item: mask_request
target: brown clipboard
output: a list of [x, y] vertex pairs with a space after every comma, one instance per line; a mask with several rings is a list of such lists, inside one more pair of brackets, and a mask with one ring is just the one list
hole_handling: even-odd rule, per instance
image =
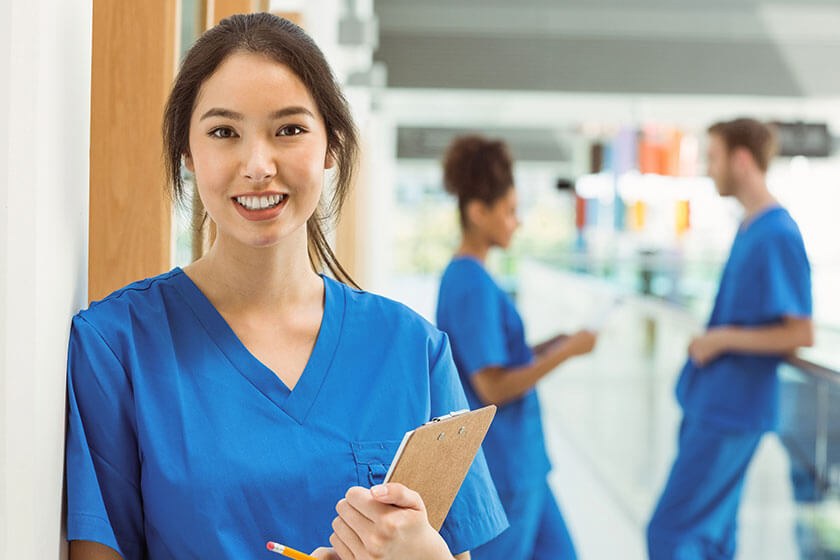
[[398, 482], [419, 493], [425, 504], [430, 525], [439, 531], [477, 453], [496, 412], [496, 405], [490, 405], [473, 411], [466, 410], [454, 412], [442, 417], [435, 418], [416, 429], [406, 433], [385, 478], [385, 482]]

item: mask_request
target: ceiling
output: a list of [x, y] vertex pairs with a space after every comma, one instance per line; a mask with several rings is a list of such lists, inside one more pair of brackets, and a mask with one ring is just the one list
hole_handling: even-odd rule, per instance
[[374, 58], [386, 64], [389, 88], [441, 88], [528, 91], [821, 97], [840, 96], [840, 0], [580, 0], [372, 0], [379, 23], [379, 47]]

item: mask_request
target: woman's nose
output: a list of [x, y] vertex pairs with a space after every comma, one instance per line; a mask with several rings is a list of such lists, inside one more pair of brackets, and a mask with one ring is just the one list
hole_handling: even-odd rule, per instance
[[248, 149], [243, 168], [243, 176], [250, 181], [255, 182], [265, 182], [271, 179], [276, 175], [277, 169], [270, 150], [261, 142], [254, 142]]

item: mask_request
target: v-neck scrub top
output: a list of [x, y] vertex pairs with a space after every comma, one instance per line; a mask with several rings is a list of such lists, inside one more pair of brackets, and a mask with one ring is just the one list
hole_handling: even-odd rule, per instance
[[[67, 444], [68, 540], [92, 540], [112, 547], [126, 558], [273, 558], [264, 543], [273, 540], [306, 551], [328, 544], [335, 505], [351, 486], [380, 484], [405, 432], [433, 418], [467, 406], [446, 336], [401, 304], [348, 287], [324, 276], [325, 300], [321, 327], [309, 361], [293, 391], [247, 350], [216, 309], [184, 272], [177, 268], [168, 273], [126, 286], [73, 318], [68, 361], [69, 421]], [[483, 455], [479, 452], [440, 532], [454, 554], [479, 546], [508, 527]]]
[[[484, 368], [493, 367], [514, 368], [532, 363], [535, 355], [526, 342], [524, 323], [509, 296], [498, 286], [480, 262], [472, 257], [460, 256], [450, 262], [443, 274], [439, 291], [437, 310], [437, 326], [447, 333], [451, 342], [455, 361], [471, 407], [483, 405], [472, 387], [472, 377]], [[504, 495], [526, 490], [543, 488], [550, 466], [545, 446], [539, 401], [534, 388], [500, 407], [483, 443], [492, 478], [499, 492]]]
[[[752, 328], [776, 324], [786, 317], [809, 318], [812, 314], [810, 266], [800, 231], [789, 213], [783, 207], [773, 206], [739, 228], [721, 278], [720, 286], [708, 324], [709, 328], [725, 325]], [[738, 353], [727, 353], [700, 367], [689, 359], [682, 370], [676, 391], [677, 397], [686, 415], [740, 430], [768, 431], [777, 428], [779, 382], [776, 370], [783, 357]]]

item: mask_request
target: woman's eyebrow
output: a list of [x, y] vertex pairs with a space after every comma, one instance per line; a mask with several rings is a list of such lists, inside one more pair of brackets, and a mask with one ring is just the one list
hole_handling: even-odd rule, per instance
[[220, 108], [211, 108], [201, 116], [200, 121], [201, 121], [207, 118], [216, 116], [226, 118], [233, 120], [241, 120], [245, 117], [241, 114], [231, 110]]
[[277, 119], [292, 115], [297, 115], [302, 114], [307, 115], [313, 118], [315, 117], [313, 113], [308, 109], [304, 107], [300, 106], [291, 106], [274, 112], [269, 116], [273, 119]]
[[[277, 119], [286, 117], [292, 115], [298, 115], [302, 114], [314, 118], [314, 114], [307, 108], [300, 106], [291, 106], [275, 111], [269, 115], [271, 119]], [[211, 108], [201, 116], [200, 121], [210, 117], [221, 117], [239, 121], [245, 119], [242, 114], [231, 110], [222, 108]]]

